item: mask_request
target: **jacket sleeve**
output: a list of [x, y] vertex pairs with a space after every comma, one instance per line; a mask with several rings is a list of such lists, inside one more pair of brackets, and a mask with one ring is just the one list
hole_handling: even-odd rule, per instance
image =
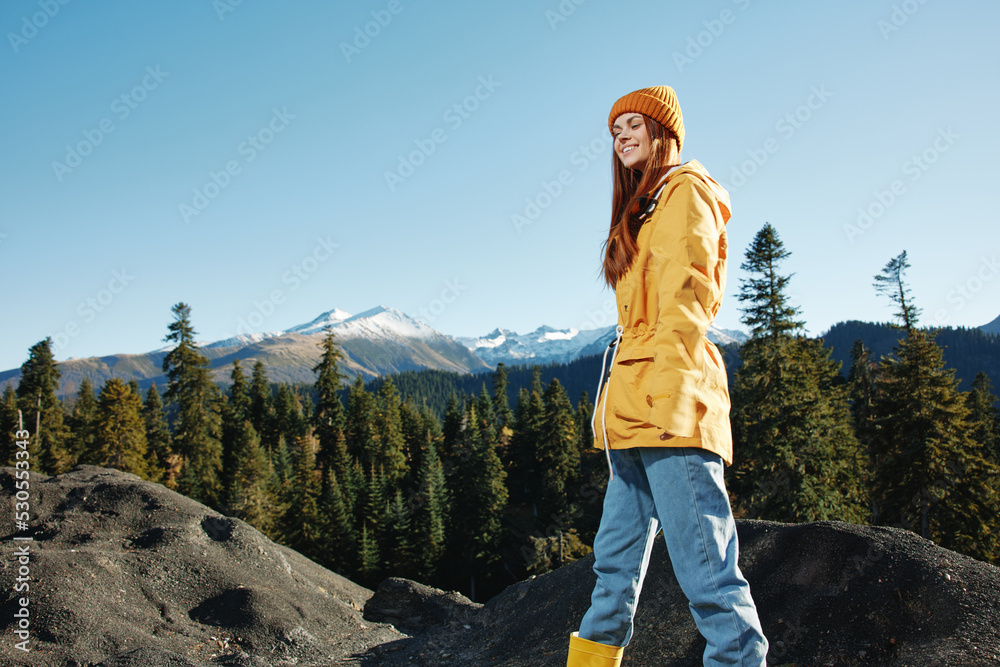
[[726, 241], [725, 226], [729, 216], [728, 207], [722, 206], [709, 185], [693, 177], [683, 177], [676, 187], [668, 190], [666, 200], [661, 202], [656, 213], [659, 217], [651, 231], [650, 248], [650, 268], [655, 284], [648, 287], [657, 290], [657, 315], [654, 341], [654, 373], [652, 385], [650, 422], [676, 436], [691, 437], [706, 408], [702, 400], [705, 390], [705, 343], [707, 331], [721, 303], [725, 282]]

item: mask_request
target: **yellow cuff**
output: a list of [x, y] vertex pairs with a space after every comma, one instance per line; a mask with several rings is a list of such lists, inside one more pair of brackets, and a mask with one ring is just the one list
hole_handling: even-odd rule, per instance
[[570, 640], [569, 652], [567, 667], [620, 667], [624, 649], [620, 647], [603, 644], [578, 637], [578, 632], [572, 632]]

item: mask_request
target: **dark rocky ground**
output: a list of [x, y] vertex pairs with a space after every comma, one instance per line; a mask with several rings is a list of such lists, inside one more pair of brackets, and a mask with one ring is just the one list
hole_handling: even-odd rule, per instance
[[[83, 466], [58, 477], [32, 476], [31, 654], [14, 650], [13, 615], [16, 608], [13, 526], [8, 518], [1, 523], [0, 665], [130, 667], [374, 665], [531, 666], [564, 665], [567, 640], [587, 606], [593, 578], [591, 557], [513, 586], [482, 606], [460, 596], [401, 579], [388, 579], [373, 593], [274, 543], [243, 522], [223, 516], [166, 488], [114, 470]], [[752, 587], [771, 646], [769, 665], [1000, 665], [1000, 569], [940, 548], [906, 531], [829, 522], [793, 525], [740, 521], [741, 565]], [[658, 540], [636, 617], [636, 632], [623, 663], [636, 667], [700, 665], [703, 646], [672, 573], [662, 542]], [[0, 467], [0, 514], [13, 517], [13, 474]]]

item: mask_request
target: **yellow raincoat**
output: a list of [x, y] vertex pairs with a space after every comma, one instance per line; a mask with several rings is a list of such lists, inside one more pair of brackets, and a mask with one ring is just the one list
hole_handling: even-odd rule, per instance
[[621, 339], [614, 353], [608, 379], [596, 402], [594, 447], [604, 449], [605, 433], [612, 449], [639, 447], [700, 447], [718, 454], [727, 465], [732, 463], [732, 438], [729, 418], [730, 404], [726, 373], [720, 351], [705, 336], [721, 304], [726, 280], [727, 238], [725, 227], [731, 215], [728, 194], [697, 161], [690, 161], [669, 172], [654, 211], [647, 217], [637, 237], [638, 252], [631, 267], [615, 286]]

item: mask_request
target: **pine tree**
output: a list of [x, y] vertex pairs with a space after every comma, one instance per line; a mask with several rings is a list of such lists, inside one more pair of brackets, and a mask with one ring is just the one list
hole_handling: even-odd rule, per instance
[[497, 453], [497, 443], [492, 424], [478, 416], [475, 401], [468, 401], [466, 408], [460, 447], [469, 454], [458, 458], [460, 462], [455, 474], [451, 476], [452, 516], [452, 545], [459, 555], [455, 571], [468, 574], [470, 585], [470, 597], [475, 599], [477, 583], [489, 578], [494, 564], [498, 561], [501, 542], [504, 534], [502, 521], [509, 497], [505, 484], [506, 475]]
[[360, 463], [362, 470], [369, 470], [377, 461], [375, 454], [379, 449], [378, 434], [375, 425], [377, 418], [377, 410], [374, 397], [364, 389], [363, 381], [359, 373], [349, 391], [345, 427], [345, 435], [348, 451], [351, 457]]
[[854, 344], [851, 352], [852, 364], [848, 377], [849, 397], [855, 432], [863, 447], [867, 448], [873, 434], [872, 411], [872, 404], [874, 392], [874, 380], [875, 364], [871, 358], [871, 352], [859, 338]]
[[583, 391], [579, 400], [576, 416], [580, 438], [579, 442], [580, 454], [580, 483], [577, 488], [576, 497], [579, 509], [579, 515], [574, 523], [584, 544], [592, 544], [599, 526], [602, 510], [601, 500], [608, 481], [608, 468], [604, 451], [595, 448], [591, 422], [594, 407], [588, 393]]
[[345, 500], [345, 495], [334, 470], [327, 471], [319, 504], [322, 534], [321, 542], [326, 548], [325, 560], [330, 564], [326, 566], [339, 574], [347, 574], [353, 567], [354, 557], [356, 549], [350, 508]]
[[315, 465], [315, 440], [308, 436], [299, 436], [295, 441], [295, 455], [294, 482], [287, 487], [286, 500], [287, 509], [283, 518], [281, 531], [285, 538], [285, 544], [306, 556], [315, 560], [323, 559], [326, 550], [321, 542], [323, 536], [322, 523], [319, 513], [319, 501], [321, 490], [320, 474]]
[[[855, 436], [858, 441], [860, 449], [867, 461], [862, 478], [862, 482], [867, 490], [871, 488], [870, 472], [874, 463], [870, 458], [872, 443], [876, 433], [874, 419], [874, 403], [876, 365], [871, 358], [871, 352], [859, 338], [854, 344], [851, 351], [852, 363], [847, 380], [848, 394]], [[871, 515], [871, 508], [869, 508], [869, 519]]]
[[226, 402], [222, 405], [221, 432], [222, 466], [220, 478], [220, 483], [226, 491], [224, 495], [228, 496], [232, 488], [233, 478], [238, 461], [237, 454], [239, 447], [237, 440], [242, 435], [243, 423], [249, 420], [250, 402], [249, 388], [242, 370], [239, 359], [235, 359], [230, 376], [231, 380]]
[[171, 323], [165, 340], [175, 345], [163, 360], [163, 370], [168, 378], [168, 388], [163, 397], [177, 404], [177, 411], [173, 443], [175, 451], [182, 457], [182, 469], [177, 485], [180, 492], [212, 507], [218, 507], [222, 490], [220, 480], [222, 453], [219, 438], [219, 419], [216, 410], [218, 390], [208, 377], [209, 362], [199, 351], [195, 341], [195, 332], [190, 320], [190, 307], [184, 303], [177, 303], [172, 310], [175, 320]]
[[408, 472], [407, 478], [405, 482], [408, 488], [412, 488], [416, 485], [417, 472], [421, 465], [422, 458], [426, 444], [427, 435], [424, 431], [424, 420], [412, 400], [408, 399], [400, 404], [399, 417], [401, 432], [403, 440], [403, 451]]
[[569, 491], [578, 479], [580, 458], [578, 433], [575, 418], [570, 401], [558, 379], [553, 378], [543, 396], [544, 409], [540, 435], [535, 453], [536, 468], [539, 472], [538, 502], [546, 522], [566, 513], [570, 507]]
[[96, 448], [91, 455], [93, 464], [113, 468], [138, 475], [147, 478], [147, 466], [146, 462], [147, 446], [144, 422], [142, 416], [142, 402], [140, 397], [132, 391], [130, 386], [118, 378], [109, 378], [98, 396], [97, 413], [94, 428]]
[[272, 415], [273, 419], [270, 428], [271, 432], [279, 437], [284, 437], [288, 443], [292, 443], [299, 438], [304, 437], [308, 431], [308, 423], [303, 416], [301, 403], [295, 391], [286, 383], [280, 383], [275, 396]]
[[408, 471], [400, 414], [401, 403], [398, 391], [391, 377], [387, 377], [378, 391], [376, 402], [376, 420], [375, 427], [377, 447], [374, 452], [375, 459], [384, 472], [386, 486], [395, 487], [404, 479]]
[[149, 472], [151, 481], [157, 481], [172, 489], [176, 488], [181, 462], [180, 456], [173, 452], [171, 444], [172, 440], [160, 395], [154, 382], [147, 391], [145, 397], [143, 413], [148, 449], [150, 456]]
[[502, 449], [507, 447], [512, 430], [514, 416], [509, 404], [508, 389], [509, 384], [505, 364], [500, 362], [492, 375], [493, 385], [493, 403], [498, 423], [498, 432], [500, 436]]
[[450, 477], [459, 467], [463, 459], [468, 458], [462, 446], [462, 433], [464, 426], [464, 418], [463, 405], [456, 393], [452, 393], [446, 405], [444, 417], [441, 429], [441, 444], [439, 452], [446, 477]]
[[[346, 412], [339, 396], [343, 376], [340, 372], [338, 363], [343, 357], [341, 350], [336, 345], [332, 331], [328, 330], [322, 344], [323, 354], [320, 361], [312, 370], [318, 374], [315, 386], [318, 396], [312, 419], [315, 435], [319, 443], [317, 462], [323, 482], [321, 506], [330, 507], [327, 511], [340, 512], [339, 505], [343, 505], [343, 511], [347, 517], [347, 524], [335, 518], [327, 530], [336, 533], [350, 530], [350, 522], [358, 490], [362, 482], [355, 476], [351, 458], [348, 452], [346, 433]], [[346, 544], [345, 539], [350, 538], [351, 544], [339, 553], [353, 553], [353, 537], [349, 535], [345, 537], [337, 537], [337, 543]], [[348, 568], [353, 560], [345, 558], [333, 560], [342, 568]], [[334, 489], [327, 487], [331, 483], [336, 485]], [[332, 537], [327, 537], [328, 544]]]
[[917, 328], [918, 309], [905, 299], [909, 293], [903, 275], [907, 266], [905, 251], [890, 262], [876, 278], [876, 289], [891, 296], [906, 334], [896, 345], [895, 355], [881, 359], [876, 376], [873, 406], [875, 434], [871, 441], [871, 458], [874, 469], [872, 491], [876, 523], [905, 527], [948, 548], [985, 560], [1000, 560], [1000, 500], [996, 491], [1000, 470], [986, 458], [982, 444], [971, 439], [968, 427], [969, 409], [951, 369], [945, 368], [941, 348], [935, 343], [933, 334]]
[[359, 473], [363, 481], [357, 498], [353, 520], [354, 526], [362, 528], [362, 534], [357, 536], [358, 551], [356, 561], [359, 574], [369, 578], [365, 581], [372, 583], [370, 578], [383, 573], [381, 547], [386, 524], [385, 512], [388, 506], [384, 472], [376, 466]]
[[752, 338], [739, 349], [742, 362], [732, 389], [732, 425], [736, 454], [731, 486], [736, 513], [747, 517], [786, 521], [808, 521], [830, 519], [859, 522], [866, 518], [862, 452], [854, 434], [845, 388], [839, 377], [839, 363], [832, 361], [821, 340], [811, 340], [795, 334], [802, 323], [793, 319], [799, 309], [790, 305], [784, 291], [791, 277], [779, 275], [779, 263], [789, 256], [772, 225], [766, 224], [755, 237], [742, 267], [751, 273], [741, 285], [739, 300], [749, 303], [741, 320], [753, 331]]
[[0, 466], [14, 465], [15, 461], [16, 441], [15, 432], [20, 429], [16, 394], [11, 383], [8, 380], [0, 400], [0, 447]]
[[234, 458], [235, 463], [229, 486], [226, 491], [226, 503], [234, 515], [250, 524], [272, 539], [278, 537], [276, 518], [281, 506], [278, 499], [273, 491], [274, 483], [272, 479], [274, 473], [256, 432], [249, 420], [245, 420], [237, 426], [233, 436]]
[[594, 436], [591, 422], [594, 410], [592, 403], [587, 392], [583, 391], [578, 401], [576, 413], [577, 429], [580, 435], [579, 440], [579, 448], [581, 455], [581, 469], [582, 471], [583, 460], [590, 454], [596, 451], [594, 444]]
[[358, 553], [357, 558], [358, 566], [357, 570], [360, 580], [365, 584], [371, 585], [376, 580], [381, 570], [381, 559], [377, 539], [369, 529], [369, 522], [365, 519], [362, 523], [362, 529], [358, 545]]
[[272, 450], [277, 446], [277, 437], [267, 431], [273, 422], [272, 407], [273, 399], [264, 364], [258, 360], [254, 365], [252, 372], [250, 388], [250, 399], [249, 420], [260, 438], [261, 444], [270, 455]]
[[910, 335], [899, 342], [894, 357], [884, 358], [880, 364], [876, 385], [874, 408], [877, 436], [873, 440], [872, 455], [874, 470], [872, 491], [876, 523], [907, 528], [944, 546], [984, 560], [994, 560], [1000, 556], [995, 544], [1000, 528], [996, 520], [1000, 510], [996, 497], [997, 467], [985, 458], [982, 446], [970, 437], [966, 400], [958, 390], [953, 370], [945, 368], [941, 351], [930, 334], [915, 328], [915, 323]]
[[920, 312], [912, 303], [912, 299], [908, 300], [910, 292], [903, 279], [903, 275], [910, 266], [907, 259], [907, 254], [905, 249], [901, 254], [889, 261], [879, 274], [875, 276], [874, 286], [877, 292], [887, 296], [899, 309], [896, 315], [900, 321], [908, 336], [916, 325]]
[[404, 500], [402, 491], [397, 488], [385, 511], [386, 521], [385, 530], [382, 530], [384, 563], [385, 571], [392, 576], [412, 578], [415, 572], [414, 554], [412, 546], [411, 514], [409, 508]]
[[750, 303], [740, 310], [744, 313], [740, 320], [750, 328], [751, 336], [755, 338], [765, 336], [775, 342], [781, 334], [791, 334], [802, 327], [802, 322], [794, 319], [800, 310], [790, 305], [785, 290], [792, 275], [783, 276], [778, 272], [780, 263], [790, 255], [779, 238], [777, 232], [771, 224], [767, 223], [755, 236], [740, 268], [752, 274], [741, 283], [738, 301]]
[[283, 434], [278, 437], [277, 445], [273, 449], [269, 458], [274, 470], [274, 481], [276, 485], [275, 492], [281, 495], [293, 478], [294, 474], [294, 464], [293, 455], [287, 439]]
[[419, 500], [413, 512], [412, 526], [414, 538], [413, 543], [416, 572], [421, 581], [427, 582], [433, 580], [437, 574], [440, 561], [445, 551], [447, 537], [445, 528], [448, 523], [448, 498], [443, 467], [437, 453], [433, 440], [426, 444], [417, 474], [417, 496]]
[[526, 505], [533, 514], [537, 514], [537, 505], [542, 485], [540, 478], [542, 473], [536, 464], [538, 453], [541, 443], [545, 413], [540, 369], [536, 366], [532, 371], [532, 378], [529, 388], [519, 391], [510, 449], [510, 486], [513, 503]]
[[31, 435], [29, 449], [33, 462], [32, 469], [38, 472], [56, 474], [67, 471], [74, 463], [66, 447], [69, 434], [64, 422], [65, 417], [63, 404], [56, 396], [61, 374], [54, 359], [51, 338], [47, 337], [30, 348], [29, 357], [21, 367], [21, 375], [16, 392], [19, 408], [22, 412], [24, 427]]
[[993, 394], [991, 381], [985, 373], [979, 372], [973, 382], [971, 390], [968, 394], [966, 404], [969, 410], [968, 427], [972, 440], [982, 445], [984, 456], [994, 463], [1000, 464], [1000, 412], [997, 408], [997, 396]]
[[94, 452], [97, 446], [94, 437], [94, 426], [97, 416], [97, 400], [90, 380], [85, 376], [81, 382], [74, 404], [67, 420], [70, 436], [68, 440], [68, 448], [71, 459], [75, 461], [88, 460], [94, 458]]
[[323, 351], [320, 361], [312, 370], [317, 374], [315, 388], [318, 398], [312, 418], [315, 435], [319, 442], [319, 450], [317, 456], [317, 463], [324, 476], [332, 469], [342, 478], [347, 471], [349, 463], [347, 456], [346, 439], [344, 434], [345, 420], [345, 411], [339, 396], [343, 378], [338, 365], [343, 359], [343, 354], [336, 342], [331, 328], [327, 327], [320, 347]]

